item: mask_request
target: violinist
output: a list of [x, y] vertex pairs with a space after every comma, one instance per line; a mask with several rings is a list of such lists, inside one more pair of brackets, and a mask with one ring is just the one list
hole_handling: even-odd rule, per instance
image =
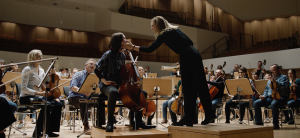
[[[230, 116], [230, 108], [233, 107], [237, 106], [239, 104], [238, 102], [234, 102], [231, 100], [237, 100], [239, 99], [238, 95], [235, 95], [234, 97], [226, 102], [225, 106], [226, 122], [224, 123], [231, 123], [229, 122]], [[240, 110], [240, 115], [239, 124], [242, 124], [243, 119], [245, 112], [245, 108], [248, 107], [249, 107], [249, 102], [240, 102], [240, 108], [239, 112]], [[239, 76], [237, 76], [237, 79], [242, 78], [248, 78], [247, 71], [248, 70], [244, 67], [243, 67], [238, 70]], [[245, 97], [241, 95], [241, 99]]]
[[239, 66], [238, 64], [235, 64], [234, 68], [230, 73], [231, 77], [230, 75], [230, 79], [234, 79], [238, 76], [234, 76], [234, 72], [238, 72]]
[[[272, 74], [273, 77], [270, 77], [264, 92], [260, 97], [260, 99], [256, 100], [253, 105], [254, 106], [255, 114], [256, 125], [263, 125], [261, 113], [261, 107], [271, 105], [272, 110], [273, 122], [273, 129], [279, 129], [278, 121], [279, 111], [279, 107], [287, 103], [288, 96], [289, 92], [288, 85], [288, 80], [287, 76], [281, 74], [280, 72], [280, 68], [277, 64], [273, 64], [270, 68], [270, 70]], [[273, 100], [272, 97], [272, 93], [273, 91], [270, 85], [272, 83], [276, 83], [278, 86], [276, 90], [280, 93], [281, 97], [281, 98], [277, 100]]]
[[[258, 61], [258, 65], [257, 69], [258, 77], [259, 77], [261, 73], [263, 77], [264, 75], [264, 73], [262, 69], [262, 63], [263, 65], [262, 61]], [[261, 79], [263, 78], [258, 78]]]
[[294, 111], [289, 111], [290, 116], [288, 115], [288, 111], [284, 111], [285, 117], [285, 121], [282, 123], [287, 123], [292, 125], [293, 124], [294, 124], [293, 112], [296, 112], [293, 110], [297, 107], [299, 107], [300, 103], [300, 79], [296, 77], [296, 71], [293, 69], [292, 69], [288, 71], [289, 82], [290, 90], [292, 91], [294, 90], [296, 97], [296, 99], [293, 98], [289, 99], [289, 101], [287, 103], [288, 108], [290, 108]]
[[87, 99], [89, 96], [89, 94], [83, 93], [78, 93], [79, 89], [83, 83], [88, 74], [92, 73], [95, 68], [95, 63], [97, 62], [93, 59], [89, 59], [85, 64], [85, 70], [81, 71], [78, 72], [74, 74], [70, 83], [70, 90], [68, 99], [69, 103], [80, 108], [80, 114], [84, 127], [84, 131], [86, 135], [90, 135], [91, 131], [89, 130], [90, 128], [88, 121], [88, 107], [92, 107], [94, 105], [92, 104], [82, 103], [78, 102], [82, 99], [87, 100]]
[[[217, 69], [215, 73], [215, 77], [218, 79], [213, 81], [208, 81], [208, 84], [212, 85], [217, 87], [219, 91], [218, 92], [213, 98], [212, 102], [212, 106], [213, 114], [214, 112], [213, 118], [217, 118], [216, 114], [215, 116], [216, 110], [216, 106], [221, 103], [222, 103], [222, 98], [224, 94], [224, 87], [225, 89], [224, 80], [224, 76], [222, 76], [223, 72], [221, 69]], [[214, 120], [211, 120], [211, 123], [214, 123]]]
[[[23, 76], [21, 80], [21, 86], [20, 103], [23, 104], [31, 104], [30, 98], [32, 98], [37, 97], [45, 99], [42, 97], [45, 96], [46, 92], [41, 90], [35, 86], [39, 85], [45, 75], [46, 75], [44, 71], [40, 66], [41, 62], [34, 62], [36, 63], [31, 63], [22, 70], [22, 74], [24, 74], [28, 72], [29, 71], [33, 70], [30, 74], [26, 75]], [[62, 105], [60, 102], [56, 101], [54, 97], [49, 95], [48, 100], [52, 104], [47, 106], [47, 114], [46, 133], [51, 137], [58, 137], [59, 135], [52, 132], [59, 132], [60, 128], [60, 124]], [[37, 121], [37, 131], [38, 137], [42, 136], [41, 132], [42, 132], [43, 128], [44, 108], [44, 106], [41, 106], [41, 110]], [[27, 57], [27, 61], [41, 60], [42, 58], [42, 52], [39, 50], [33, 49], [35, 50], [30, 51]], [[35, 135], [35, 133], [33, 133], [33, 138]]]
[[[107, 109], [108, 107], [108, 121], [106, 127], [106, 132], [113, 132], [114, 117], [114, 113], [116, 104], [116, 101], [119, 96], [119, 86], [120, 86], [122, 82], [120, 70], [121, 66], [125, 64], [125, 61], [126, 57], [124, 53], [120, 51], [122, 51], [121, 45], [123, 45], [127, 42], [125, 35], [122, 33], [114, 33], [111, 37], [110, 42], [108, 46], [109, 50], [103, 54], [96, 65], [95, 73], [99, 79], [99, 83], [100, 91], [105, 94], [108, 98]], [[142, 119], [142, 111], [140, 111], [135, 115], [136, 119], [136, 126], [133, 127], [136, 128], [141, 128], [145, 129], [154, 128], [154, 126], [150, 126], [145, 124], [145, 123]], [[147, 93], [144, 91], [142, 91], [144, 94], [147, 99]]]
[[11, 63], [10, 64], [9, 69], [8, 67], [5, 71], [5, 73], [9, 71], [12, 72], [18, 72], [18, 65]]

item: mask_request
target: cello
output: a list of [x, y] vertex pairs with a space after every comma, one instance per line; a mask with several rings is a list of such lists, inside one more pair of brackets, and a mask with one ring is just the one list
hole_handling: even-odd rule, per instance
[[174, 101], [171, 106], [171, 109], [175, 114], [180, 115], [184, 115], [184, 110], [183, 105], [182, 107], [184, 101], [182, 91], [182, 85], [180, 85], [179, 89], [180, 93], [179, 95]]
[[[208, 89], [209, 89], [209, 93], [210, 93], [211, 100], [216, 96], [219, 90], [216, 86], [210, 85]], [[203, 106], [202, 105], [200, 101], [198, 104], [198, 106], [200, 111], [203, 112], [204, 112]], [[217, 82], [222, 76], [223, 78], [224, 73], [224, 71], [215, 81]], [[224, 63], [222, 67], [225, 67], [226, 66], [226, 62], [224, 60]], [[212, 71], [213, 65], [212, 63], [210, 68], [211, 68]], [[209, 76], [210, 78], [210, 73]]]
[[137, 66], [135, 62], [131, 53], [131, 52], [128, 51], [131, 61], [131, 63], [127, 63], [121, 66], [120, 72], [122, 80], [122, 84], [120, 86], [119, 91], [119, 95], [121, 100], [124, 105], [125, 106], [132, 111], [137, 112], [146, 108], [147, 104], [147, 102], [144, 94], [141, 90], [142, 84], [141, 77], [138, 71]]

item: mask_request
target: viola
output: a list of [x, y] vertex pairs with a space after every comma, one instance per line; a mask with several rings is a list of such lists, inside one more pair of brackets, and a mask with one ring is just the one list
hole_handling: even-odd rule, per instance
[[[61, 92], [59, 88], [58, 87], [59, 81], [60, 79], [58, 75], [54, 73], [51, 73], [47, 76], [49, 76], [51, 80], [49, 82], [48, 87], [50, 88], [50, 92], [49, 92], [48, 96], [53, 96], [55, 99], [60, 97], [61, 96]], [[42, 90], [45, 91], [46, 89], [47, 88], [43, 85], [41, 85]], [[54, 67], [51, 68], [54, 69]]]
[[137, 66], [132, 56], [131, 52], [128, 51], [128, 53], [131, 59], [131, 63], [125, 63], [127, 64], [121, 66], [120, 72], [122, 80], [122, 84], [120, 86], [119, 91], [119, 95], [121, 100], [124, 105], [125, 106], [132, 111], [137, 112], [146, 108], [147, 104], [147, 102], [144, 94], [141, 90], [142, 84], [141, 77], [138, 71]]
[[[295, 99], [297, 99], [296, 92], [296, 88], [294, 86], [290, 86], [290, 92], [289, 99], [297, 100]], [[295, 83], [295, 81], [299, 78], [297, 78], [293, 81], [291, 81], [291, 84]]]
[[156, 105], [153, 100], [147, 100], [147, 104], [146, 108], [143, 109], [143, 113], [141, 113], [145, 116], [149, 116], [153, 115], [153, 114], [156, 110]]
[[182, 93], [182, 85], [180, 85], [179, 89], [180, 93], [178, 97], [175, 99], [171, 106], [171, 109], [175, 114], [180, 115], [184, 115], [184, 110], [183, 105], [182, 107], [184, 101]]
[[[273, 100], [277, 100], [281, 98], [281, 96], [279, 92], [277, 90], [277, 83], [276, 82], [272, 82], [271, 80], [270, 86], [272, 90], [272, 98]], [[271, 77], [273, 77], [272, 75]]]

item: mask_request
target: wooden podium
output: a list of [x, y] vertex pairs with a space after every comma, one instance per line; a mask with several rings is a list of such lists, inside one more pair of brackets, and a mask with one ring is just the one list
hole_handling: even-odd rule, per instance
[[237, 124], [237, 125], [230, 124], [212, 123], [214, 124], [204, 125], [195, 125], [192, 127], [173, 126], [169, 126], [167, 131], [172, 133], [172, 138], [273, 138], [273, 127], [269, 127], [253, 125], [241, 125]]
[[106, 132], [106, 130], [93, 127], [92, 128], [91, 134], [91, 138], [172, 138], [172, 133], [168, 132], [161, 131], [153, 129], [146, 129], [136, 130], [136, 131], [132, 129], [131, 130], [129, 126], [117, 126], [115, 130], [114, 128], [114, 132]]

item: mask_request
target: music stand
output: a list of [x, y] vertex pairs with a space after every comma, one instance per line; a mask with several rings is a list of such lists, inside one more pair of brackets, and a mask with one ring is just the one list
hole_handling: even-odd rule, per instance
[[[89, 99], [92, 95], [94, 93], [100, 93], [100, 88], [98, 88], [99, 79], [96, 75], [95, 73], [89, 73], [91, 74], [87, 75], [81, 86], [78, 91], [78, 93], [87, 93], [91, 95], [87, 98]], [[91, 129], [88, 129], [77, 136], [78, 138], [86, 132], [90, 130]], [[97, 99], [92, 100], [94, 101], [94, 123], [95, 121], [95, 100]], [[95, 126], [95, 124], [92, 125]]]
[[87, 94], [96, 93], [100, 93], [100, 89], [97, 89], [98, 84], [99, 82], [99, 78], [95, 75], [97, 74], [91, 73], [85, 78], [85, 79], [82, 84], [78, 91], [78, 93], [89, 93]]
[[[156, 97], [156, 128], [158, 131], [158, 115], [157, 111], [158, 107], [158, 95], [172, 95], [172, 89], [173, 91], [172, 84], [172, 79], [168, 79], [154, 78], [144, 78], [143, 81], [143, 90], [145, 90], [146, 91], [148, 95], [155, 95]], [[161, 125], [163, 126], [162, 123]]]
[[237, 79], [235, 78], [240, 75], [239, 74], [238, 72], [234, 72], [234, 78], [232, 79]]
[[[21, 76], [21, 73], [11, 72], [6, 72], [2, 79], [3, 84], [4, 83], [9, 81], [13, 79]], [[12, 102], [15, 102], [13, 101], [14, 93], [15, 83], [17, 83], [21, 84], [21, 78], [18, 78], [18, 79], [9, 83], [5, 85], [6, 87], [6, 91], [12, 91]]]
[[[239, 109], [239, 114], [241, 118], [240, 105], [241, 100], [240, 97], [242, 95], [253, 95], [253, 91], [250, 84], [249, 80], [246, 78], [243, 78], [239, 79], [233, 79], [225, 80], [225, 85], [229, 94], [232, 95], [238, 95]], [[248, 125], [249, 123], [249, 118], [248, 120]], [[249, 104], [250, 106], [250, 103]]]
[[266, 86], [267, 86], [267, 84], [268, 80], [256, 80], [254, 81], [256, 89], [259, 93], [259, 94], [263, 94], [264, 91]]
[[147, 73], [147, 78], [156, 78], [157, 77], [157, 73]]

